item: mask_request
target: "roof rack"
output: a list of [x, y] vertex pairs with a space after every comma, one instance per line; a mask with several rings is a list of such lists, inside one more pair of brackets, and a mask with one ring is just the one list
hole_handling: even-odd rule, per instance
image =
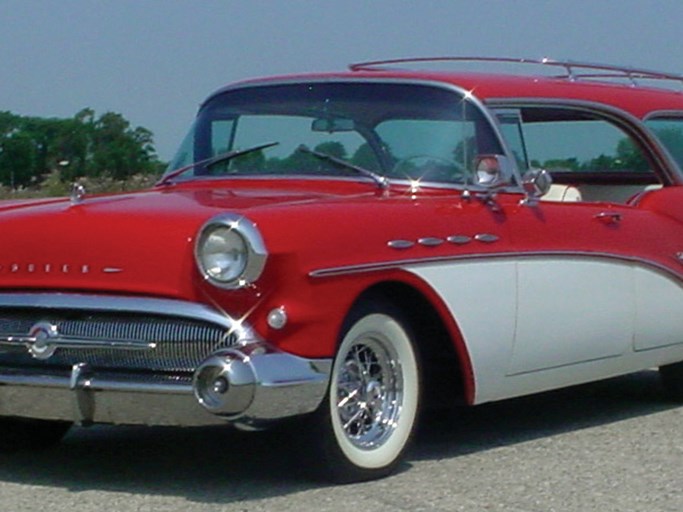
[[676, 82], [679, 86], [683, 86], [683, 75], [636, 68], [574, 61], [564, 61], [547, 58], [536, 59], [520, 58], [492, 57], [461, 56], [456, 57], [446, 56], [442, 57], [426, 57], [393, 59], [362, 62], [349, 65], [350, 71], [379, 71], [391, 69], [394, 65], [413, 64], [446, 63], [493, 63], [547, 66], [553, 68], [562, 68], [564, 72], [549, 77], [574, 81], [583, 79], [611, 81], [618, 80], [626, 80], [633, 86], [639, 86], [638, 80], [669, 81]]

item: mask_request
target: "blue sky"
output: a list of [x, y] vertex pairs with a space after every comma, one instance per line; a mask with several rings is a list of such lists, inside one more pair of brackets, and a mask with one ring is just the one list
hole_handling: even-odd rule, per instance
[[190, 123], [201, 100], [226, 83], [250, 77], [293, 72], [339, 70], [354, 61], [411, 56], [461, 55], [544, 57], [626, 65], [683, 73], [683, 0], [471, 0], [465, 1], [403, 0], [233, 0], [114, 0], [0, 0], [0, 109], [23, 115], [70, 117], [84, 107], [94, 108], [98, 114], [108, 111], [120, 112], [134, 124], [152, 129], [161, 159], [169, 160]]

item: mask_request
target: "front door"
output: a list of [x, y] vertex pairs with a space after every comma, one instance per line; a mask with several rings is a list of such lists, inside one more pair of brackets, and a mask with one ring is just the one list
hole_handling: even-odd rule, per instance
[[534, 206], [520, 205], [510, 216], [510, 232], [517, 254], [517, 283], [518, 297], [514, 345], [507, 372], [508, 377], [546, 370], [561, 369], [557, 374], [569, 375], [572, 367], [595, 364], [633, 352], [683, 342], [683, 324], [673, 316], [662, 318], [656, 313], [674, 308], [683, 311], [680, 265], [674, 258], [683, 248], [683, 224], [663, 213], [648, 207], [655, 197], [672, 189], [658, 190], [666, 179], [653, 171], [648, 159], [629, 134], [595, 112], [585, 109], [543, 106], [519, 108], [520, 134], [524, 144], [514, 143], [517, 160], [533, 167], [542, 167], [551, 172], [555, 182], [548, 197]]

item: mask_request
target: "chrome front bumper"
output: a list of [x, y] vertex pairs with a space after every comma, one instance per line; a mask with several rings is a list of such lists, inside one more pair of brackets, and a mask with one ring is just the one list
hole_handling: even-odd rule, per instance
[[[192, 426], [231, 423], [240, 428], [258, 429], [278, 420], [311, 412], [318, 407], [326, 391], [330, 366], [328, 360], [310, 360], [275, 351], [247, 355], [236, 348], [226, 352], [214, 354], [195, 373], [194, 377], [157, 378], [130, 374], [98, 373], [85, 364], [75, 364], [70, 372], [48, 371], [38, 372], [32, 369], [0, 368], [0, 416], [9, 416], [72, 421], [85, 425], [93, 423]], [[238, 371], [219, 371], [214, 378], [209, 378], [215, 368], [228, 369], [238, 366]]]
[[[93, 423], [192, 426], [231, 423], [241, 428], [262, 428], [274, 421], [311, 412], [319, 406], [327, 389], [331, 364], [329, 359], [307, 359], [279, 351], [261, 340], [246, 326], [238, 324], [225, 315], [196, 304], [165, 300], [92, 297], [64, 294], [0, 294], [0, 308], [31, 308], [39, 319], [52, 317], [56, 311], [65, 309], [92, 312], [149, 312], [220, 323], [228, 334], [235, 337], [233, 345], [217, 349], [203, 360], [194, 371], [149, 371], [131, 368], [104, 368], [89, 362], [87, 358], [97, 361], [92, 353], [102, 350], [125, 350], [116, 344], [98, 340], [65, 338], [58, 332], [54, 335], [0, 336], [0, 350], [29, 351], [37, 364], [19, 366], [0, 364], [0, 416], [7, 416], [72, 421], [82, 424]], [[71, 350], [74, 364], [68, 369], [48, 364], [54, 352], [57, 358], [61, 350]], [[84, 356], [79, 363], [79, 352]]]

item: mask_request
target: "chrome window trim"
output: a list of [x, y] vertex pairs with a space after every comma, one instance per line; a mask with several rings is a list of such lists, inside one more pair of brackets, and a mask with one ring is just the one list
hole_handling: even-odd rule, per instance
[[493, 111], [500, 108], [541, 108], [548, 107], [580, 110], [597, 115], [614, 123], [645, 146], [657, 165], [653, 171], [662, 181], [665, 186], [671, 184], [683, 185], [683, 172], [669, 152], [658, 140], [641, 119], [628, 112], [604, 103], [582, 100], [558, 98], [487, 98], [484, 103]]
[[657, 110], [649, 113], [643, 118], [643, 122], [654, 119], [664, 119], [668, 118], [677, 119], [683, 119], [683, 110]]

